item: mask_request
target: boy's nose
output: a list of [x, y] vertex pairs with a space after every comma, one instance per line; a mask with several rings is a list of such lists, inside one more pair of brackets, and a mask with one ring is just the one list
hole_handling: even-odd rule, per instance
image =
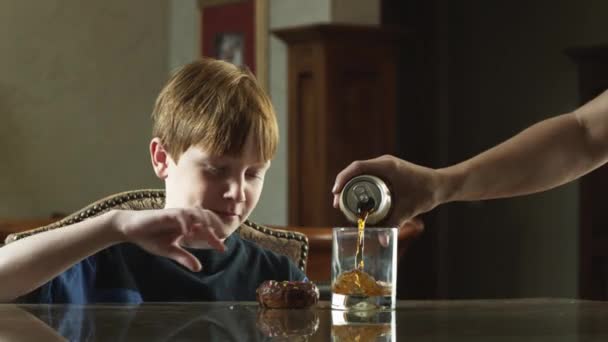
[[229, 182], [227, 191], [224, 196], [225, 198], [235, 200], [233, 201], [240, 202], [244, 202], [245, 200], [245, 188], [243, 184], [243, 182], [234, 180]]

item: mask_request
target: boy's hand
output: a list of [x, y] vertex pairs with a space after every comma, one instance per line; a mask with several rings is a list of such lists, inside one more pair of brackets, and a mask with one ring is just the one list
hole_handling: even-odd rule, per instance
[[179, 243], [185, 238], [191, 241], [204, 241], [214, 248], [220, 251], [224, 251], [224, 245], [214, 233], [214, 229], [218, 229], [222, 224], [220, 218], [209, 210], [197, 208], [172, 208], [168, 209], [133, 211], [118, 211], [115, 221], [115, 225], [126, 241], [134, 243], [153, 254], [170, 258], [181, 264], [192, 271], [197, 272], [203, 268], [197, 258], [183, 248]]

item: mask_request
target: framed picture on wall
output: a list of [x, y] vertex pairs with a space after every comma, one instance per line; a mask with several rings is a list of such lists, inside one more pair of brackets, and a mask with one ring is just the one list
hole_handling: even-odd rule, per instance
[[254, 73], [264, 88], [268, 89], [268, 72], [267, 68], [268, 52], [268, 0], [199, 0], [201, 24], [201, 55], [225, 60], [240, 67], [247, 67]]

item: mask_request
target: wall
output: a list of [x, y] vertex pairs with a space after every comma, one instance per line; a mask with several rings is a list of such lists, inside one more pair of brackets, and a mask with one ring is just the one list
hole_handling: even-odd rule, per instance
[[158, 186], [150, 167], [147, 146], [150, 134], [149, 116], [156, 95], [167, 75], [167, 2], [159, 0], [107, 1], [52, 0], [42, 1], [5, 0], [0, 2], [0, 76], [0, 144], [3, 148], [3, 162], [0, 168], [0, 217], [46, 217], [52, 212], [68, 212], [104, 195], [127, 189]]
[[330, 21], [336, 23], [358, 24], [365, 25], [380, 25], [380, 0], [331, 0], [331, 6]]
[[200, 56], [200, 13], [197, 0], [169, 0], [168, 33], [169, 42], [168, 61], [168, 69], [171, 71], [194, 60]]
[[[99, 3], [85, 3], [75, 0], [42, 2], [7, 0], [0, 3], [0, 17], [4, 29], [0, 30], [0, 41], [6, 53], [0, 54], [0, 111], [2, 118], [0, 129], [0, 142], [9, 152], [4, 167], [0, 168], [0, 217], [45, 217], [54, 212], [70, 212], [95, 199], [121, 190], [148, 187], [162, 187], [162, 183], [155, 179], [150, 169], [147, 149], [150, 127], [149, 114], [158, 91], [172, 70], [198, 57], [200, 42], [198, 0], [110, 1]], [[276, 107], [281, 134], [281, 142], [277, 156], [269, 172], [261, 201], [251, 218], [262, 223], [284, 225], [287, 221], [287, 68], [285, 45], [269, 33], [270, 37], [269, 58], [270, 94]], [[373, 24], [379, 21], [379, 1], [357, 1], [356, 6], [347, 6], [347, 2], [335, 0], [269, 0], [270, 29], [324, 22], [355, 22]]]

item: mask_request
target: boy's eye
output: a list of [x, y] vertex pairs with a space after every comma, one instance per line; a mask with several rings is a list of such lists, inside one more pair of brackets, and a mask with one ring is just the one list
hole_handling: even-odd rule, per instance
[[205, 167], [205, 171], [207, 171], [212, 174], [216, 175], [220, 175], [224, 173], [225, 173], [226, 169], [225, 167], [218, 167], [210, 165], [206, 165]]
[[263, 179], [264, 177], [264, 172], [260, 171], [250, 171], [246, 173], [247, 176], [251, 178]]

